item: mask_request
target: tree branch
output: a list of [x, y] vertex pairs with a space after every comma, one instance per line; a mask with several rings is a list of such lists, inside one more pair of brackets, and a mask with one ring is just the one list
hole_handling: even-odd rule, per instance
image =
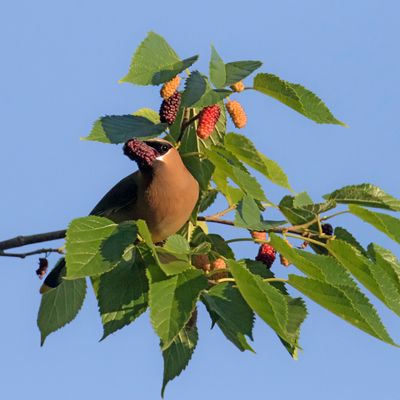
[[2, 250], [0, 250], [0, 256], [9, 257], [24, 258], [28, 256], [44, 253], [54, 253], [63, 254], [63, 250], [60, 248], [44, 248], [40, 249], [24, 253], [13, 253], [5, 252]]
[[12, 248], [20, 247], [31, 244], [45, 242], [64, 238], [66, 234], [66, 230], [58, 230], [60, 231], [55, 231], [26, 236], [19, 236], [0, 242], [0, 251]]

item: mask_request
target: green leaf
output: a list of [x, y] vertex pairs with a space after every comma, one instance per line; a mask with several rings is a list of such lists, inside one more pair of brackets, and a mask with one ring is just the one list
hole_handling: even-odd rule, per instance
[[229, 283], [223, 283], [213, 287], [202, 294], [202, 298], [205, 303], [208, 310], [216, 318], [216, 322], [227, 338], [242, 351], [248, 350], [253, 351], [251, 347], [244, 336], [248, 336], [252, 341], [252, 332], [254, 321], [254, 315], [251, 309], [244, 300], [239, 291]]
[[235, 218], [234, 222], [235, 226], [246, 228], [252, 230], [256, 230], [261, 231], [270, 229], [276, 227], [278, 227], [288, 222], [284, 220], [278, 221], [267, 221], [262, 219], [261, 213], [254, 199], [250, 195], [245, 195], [239, 202], [236, 211]]
[[79, 279], [75, 280], [63, 280], [61, 284], [55, 288], [43, 294], [38, 314], [37, 324], [41, 333], [41, 345], [43, 345], [45, 340], [49, 334], [61, 328], [73, 320], [81, 309], [86, 293], [86, 284], [85, 279]]
[[252, 274], [249, 270], [239, 263], [232, 260], [227, 260], [230, 270], [243, 297], [249, 306], [284, 340], [291, 344], [294, 344], [294, 338], [289, 335], [287, 331], [288, 317], [288, 305], [285, 296], [277, 289], [270, 284], [263, 281], [261, 277]]
[[390, 278], [392, 282], [397, 288], [399, 291], [400, 283], [400, 265], [399, 261], [393, 253], [386, 249], [376, 244], [372, 243], [368, 246], [368, 256], [381, 268], [387, 273]]
[[244, 194], [242, 190], [238, 188], [232, 186], [228, 184], [228, 180], [226, 175], [219, 169], [215, 169], [212, 177], [217, 189], [226, 199], [230, 207], [231, 206], [237, 204], [243, 196]]
[[163, 37], [153, 32], [149, 32], [148, 36], [144, 40], [137, 49], [133, 56], [128, 74], [119, 82], [128, 82], [140, 85], [157, 85], [168, 81], [184, 70], [192, 65], [198, 59], [197, 55], [181, 61], [175, 52], [165, 40]]
[[400, 293], [398, 285], [393, 280], [386, 270], [363, 256], [354, 248], [347, 243], [337, 240], [333, 240], [328, 243], [328, 248], [330, 252], [345, 268], [351, 272], [353, 276], [369, 290], [387, 306], [398, 315], [400, 315]]
[[134, 222], [125, 221], [119, 224], [113, 232], [108, 237], [104, 239], [101, 245], [101, 255], [105, 261], [112, 263], [118, 263], [123, 257], [125, 252], [128, 247], [133, 248], [134, 243], [137, 237], [138, 229]]
[[203, 212], [207, 210], [214, 202], [215, 201], [218, 194], [218, 191], [215, 189], [208, 189], [210, 190], [203, 191], [203, 192], [200, 199], [199, 206], [199, 212]]
[[211, 149], [205, 149], [204, 151], [209, 159], [219, 171], [228, 177], [246, 193], [252, 196], [256, 199], [262, 201], [266, 201], [265, 195], [260, 185], [256, 179], [247, 172], [236, 166], [232, 166], [228, 160], [220, 153], [218, 147], [215, 146]]
[[242, 161], [246, 163], [251, 167], [263, 174], [268, 179], [274, 183], [290, 190], [291, 188], [286, 175], [276, 162], [268, 158], [259, 152], [257, 150], [253, 143], [246, 137], [242, 135], [234, 133], [230, 133], [225, 136], [224, 143], [225, 147], [229, 150]]
[[199, 140], [197, 136], [196, 131], [192, 124], [187, 130], [185, 135], [183, 136], [181, 144], [179, 151], [182, 156], [183, 161], [186, 167], [199, 183], [201, 190], [207, 190], [209, 185], [214, 168], [213, 164], [209, 160], [205, 159], [201, 159], [196, 155], [185, 156], [185, 153], [200, 152]]
[[337, 203], [352, 204], [356, 204], [367, 207], [383, 208], [384, 209], [396, 211], [400, 211], [400, 200], [399, 200], [388, 194], [378, 187], [371, 184], [360, 184], [358, 185], [352, 185], [344, 187], [324, 196], [325, 199], [337, 201]]
[[[118, 225], [106, 218], [94, 216], [90, 216], [74, 219], [69, 225], [66, 236], [66, 279], [72, 279], [101, 274], [115, 267], [118, 262], [115, 257], [110, 257], [108, 260], [104, 258], [102, 248], [102, 242], [113, 234], [118, 234]], [[106, 247], [106, 256], [111, 256]], [[115, 253], [110, 254], [115, 256]]]
[[[380, 321], [376, 313], [369, 314], [370, 310], [375, 310], [370, 306], [364, 307], [368, 303], [365, 297], [360, 296], [360, 292], [353, 291], [353, 298], [347, 297], [340, 289], [336, 288], [328, 283], [311, 278], [307, 278], [295, 275], [289, 275], [289, 284], [320, 305], [346, 321], [369, 334], [378, 338], [390, 344], [396, 345], [386, 331]], [[361, 315], [358, 309], [364, 309], [364, 315]], [[352, 291], [348, 288], [347, 293]]]
[[218, 88], [225, 86], [226, 79], [225, 64], [213, 45], [211, 45], [211, 56], [210, 63], [209, 67], [210, 79], [214, 86]]
[[361, 245], [349, 231], [342, 227], [337, 226], [336, 228], [335, 226], [334, 234], [337, 239], [344, 241], [348, 243], [355, 248], [362, 254], [367, 257], [367, 253], [365, 250]]
[[307, 209], [301, 208], [296, 208], [294, 205], [294, 196], [284, 196], [279, 204], [279, 208], [282, 213], [287, 218], [289, 222], [295, 225], [303, 224], [313, 220], [315, 218], [315, 214]]
[[307, 309], [304, 302], [302, 298], [293, 298], [289, 296], [286, 296], [288, 304], [288, 322], [286, 327], [288, 334], [294, 338], [294, 344], [289, 343], [280, 338], [283, 344], [291, 356], [296, 360], [298, 359], [298, 351], [299, 347], [298, 344], [300, 333], [300, 329], [301, 325], [304, 321], [307, 316]]
[[190, 252], [190, 248], [189, 244], [185, 238], [184, 238], [180, 235], [175, 234], [175, 235], [170, 236], [166, 241], [163, 247], [163, 248], [169, 252], [181, 254], [189, 254]]
[[313, 202], [311, 198], [308, 194], [307, 192], [301, 192], [295, 196], [293, 202], [293, 206], [296, 208], [301, 208], [304, 206], [308, 206], [313, 204]]
[[164, 368], [163, 381], [161, 395], [163, 398], [167, 383], [179, 375], [185, 369], [189, 362], [196, 347], [198, 340], [198, 331], [196, 325], [192, 326], [188, 326], [186, 325], [179, 333], [167, 349], [163, 350]]
[[188, 254], [182, 254], [171, 252], [161, 247], [157, 246], [155, 247], [156, 253], [156, 258], [160, 267], [166, 275], [170, 276], [171, 275], [175, 275], [192, 268], [190, 262]]
[[[278, 252], [284, 256], [301, 271], [311, 279], [303, 281], [301, 278], [296, 288], [316, 302], [327, 309], [358, 328], [386, 342], [393, 344], [382, 323], [377, 312], [368, 299], [360, 290], [346, 269], [332, 257], [323, 255], [318, 255], [292, 248], [282, 239], [271, 233], [271, 243]], [[297, 285], [296, 279], [288, 282], [291, 284]]]
[[242, 80], [248, 76], [262, 65], [262, 63], [258, 61], [252, 61], [240, 61], [232, 62], [225, 64], [226, 76], [225, 86], [231, 85]]
[[194, 71], [187, 80], [185, 86], [185, 90], [182, 97], [182, 104], [188, 107], [194, 107], [201, 108], [215, 104], [219, 102], [231, 94], [232, 94], [232, 91], [223, 89], [212, 89], [208, 82], [206, 77], [202, 75], [197, 71]]
[[148, 108], [142, 108], [133, 113], [133, 115], [143, 117], [149, 120], [155, 124], [159, 124], [160, 123], [160, 119], [159, 114], [158, 112], [152, 109]]
[[125, 115], [119, 116], [114, 115], [110, 116], [105, 116], [100, 118], [95, 122], [89, 135], [82, 139], [114, 144], [123, 143], [130, 139], [135, 138], [143, 139], [144, 138], [151, 138], [159, 136], [167, 128], [167, 124], [158, 123], [156, 124], [150, 119], [146, 117], [137, 115]]
[[200, 270], [191, 269], [165, 279], [153, 280], [150, 283], [150, 293], [149, 300], [151, 321], [154, 329], [160, 338], [164, 349], [168, 348], [172, 343], [175, 338], [183, 328], [190, 318], [201, 291], [207, 287], [207, 280]]
[[100, 276], [100, 280], [98, 294], [99, 309], [101, 314], [104, 331], [102, 339], [129, 324], [141, 315], [147, 308], [148, 284], [143, 263], [136, 259], [129, 261], [123, 261], [113, 270]]
[[191, 106], [201, 99], [207, 89], [207, 82], [205, 77], [198, 71], [193, 71], [190, 75], [186, 80], [185, 85], [185, 89], [182, 96], [182, 104], [186, 106]]
[[343, 126], [347, 126], [342, 121], [337, 120], [322, 101], [322, 100], [309, 90], [298, 84], [291, 83], [283, 80], [273, 74], [261, 73], [254, 78], [253, 86], [255, 90], [270, 96], [290, 107], [310, 119], [318, 123], [338, 124]]
[[350, 213], [357, 216], [364, 221], [372, 225], [377, 229], [384, 233], [393, 240], [400, 244], [400, 220], [392, 216], [382, 213], [374, 212], [355, 205], [350, 205], [349, 208]]

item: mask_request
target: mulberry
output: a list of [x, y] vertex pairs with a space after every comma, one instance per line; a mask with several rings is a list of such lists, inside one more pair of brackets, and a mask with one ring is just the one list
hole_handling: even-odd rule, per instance
[[221, 111], [219, 105], [215, 104], [216, 105], [209, 106], [202, 109], [199, 116], [199, 121], [197, 129], [197, 136], [203, 139], [207, 139], [211, 134], [215, 128], [217, 122], [220, 116]]
[[161, 123], [166, 123], [170, 125], [175, 121], [177, 114], [178, 113], [181, 101], [181, 93], [177, 91], [172, 95], [172, 96], [162, 102], [159, 113]]
[[240, 82], [237, 82], [230, 86], [231, 89], [236, 92], [242, 92], [245, 88], [245, 87], [242, 81], [238, 81]]
[[276, 250], [270, 245], [266, 243], [260, 246], [258, 254], [255, 259], [258, 261], [262, 262], [268, 267], [266, 268], [271, 268], [272, 265], [275, 260], [276, 256]]
[[247, 117], [245, 113], [243, 108], [239, 102], [235, 100], [231, 101], [226, 102], [226, 108], [236, 128], [242, 128], [246, 125], [247, 121]]
[[45, 258], [39, 258], [39, 266], [37, 270], [36, 271], [36, 275], [41, 279], [46, 275], [48, 267], [48, 260]]
[[174, 77], [174, 78], [167, 82], [163, 84], [162, 89], [161, 87], [160, 93], [161, 97], [165, 100], [169, 98], [176, 92], [181, 80], [181, 79], [178, 75]]
[[322, 231], [325, 235], [327, 235], [332, 236], [333, 234], [333, 228], [331, 224], [327, 223], [321, 225]]
[[[211, 263], [211, 271], [220, 270], [226, 269], [226, 265], [225, 261], [221, 258], [218, 258]], [[225, 271], [224, 271], [220, 273], [213, 274], [212, 277], [213, 280], [217, 280], [222, 278], [226, 278], [228, 275], [229, 274]]]
[[192, 256], [192, 262], [195, 267], [199, 269], [201, 269], [206, 272], [209, 272], [211, 268], [210, 262], [209, 258], [207, 254], [198, 254]]

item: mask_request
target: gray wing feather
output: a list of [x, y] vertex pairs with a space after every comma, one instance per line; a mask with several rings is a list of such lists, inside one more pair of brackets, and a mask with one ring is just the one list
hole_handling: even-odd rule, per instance
[[134, 203], [137, 201], [138, 185], [138, 179], [139, 177], [138, 172], [136, 172], [126, 177], [116, 184], [113, 188], [109, 190], [94, 208], [89, 215], [107, 216], [114, 213], [121, 209]]

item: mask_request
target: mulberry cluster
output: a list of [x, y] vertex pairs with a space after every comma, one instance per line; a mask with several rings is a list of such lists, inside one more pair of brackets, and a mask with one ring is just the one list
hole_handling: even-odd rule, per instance
[[160, 93], [161, 97], [165, 100], [171, 97], [177, 90], [180, 84], [181, 79], [178, 75], [174, 77], [174, 78], [167, 82], [163, 84], [162, 89], [161, 87]]
[[209, 106], [202, 109], [199, 116], [199, 121], [197, 129], [197, 136], [203, 139], [207, 139], [211, 134], [215, 128], [217, 122], [220, 116], [221, 111], [219, 106], [216, 103], [215, 105]]
[[245, 87], [242, 81], [238, 81], [240, 82], [237, 82], [230, 86], [231, 89], [236, 92], [241, 92], [243, 91]]
[[41, 279], [46, 275], [48, 267], [48, 260], [45, 258], [39, 258], [39, 266], [37, 270], [36, 271], [36, 275]]
[[247, 121], [247, 117], [243, 108], [239, 102], [235, 100], [231, 100], [233, 101], [228, 101], [226, 104], [226, 108], [236, 128], [242, 128], [246, 125]]
[[170, 125], [175, 121], [177, 114], [178, 113], [181, 101], [181, 93], [177, 91], [173, 94], [173, 95], [163, 101], [161, 105], [159, 113], [161, 123], [166, 123]]
[[276, 256], [276, 250], [270, 245], [266, 243], [260, 246], [258, 254], [255, 259], [263, 263], [268, 267], [266, 268], [271, 268], [272, 265], [275, 260]]

